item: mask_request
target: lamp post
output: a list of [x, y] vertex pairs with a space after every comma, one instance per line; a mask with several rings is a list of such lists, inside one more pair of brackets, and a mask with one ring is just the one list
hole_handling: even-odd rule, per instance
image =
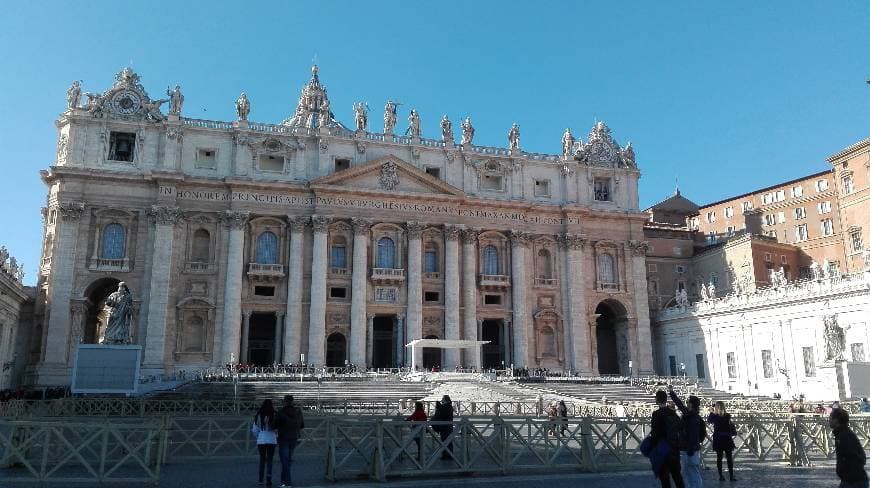
[[632, 375], [633, 365], [633, 361], [629, 359], [628, 364], [629, 372], [629, 376], [631, 379]]
[[684, 381], [684, 385], [685, 387], [686, 379], [686, 371], [685, 364], [686, 363], [682, 362], [680, 364], [680, 369], [681, 369]]

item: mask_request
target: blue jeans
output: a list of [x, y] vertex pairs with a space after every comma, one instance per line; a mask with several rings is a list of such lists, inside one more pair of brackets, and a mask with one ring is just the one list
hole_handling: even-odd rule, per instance
[[700, 466], [700, 451], [695, 451], [691, 456], [685, 451], [681, 451], [680, 456], [682, 471], [682, 475], [684, 482], [686, 488], [701, 488], [703, 484]]
[[294, 440], [292, 441], [279, 443], [278, 448], [279, 456], [281, 463], [281, 483], [285, 485], [291, 485], [291, 477], [292, 455], [298, 441]]

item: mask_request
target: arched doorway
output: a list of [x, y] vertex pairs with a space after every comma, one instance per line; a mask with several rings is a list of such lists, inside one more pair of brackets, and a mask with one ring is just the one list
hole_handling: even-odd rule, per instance
[[275, 327], [277, 319], [276, 314], [267, 312], [268, 313], [252, 313], [250, 317], [250, 326], [248, 336], [248, 354], [246, 363], [255, 366], [267, 366], [271, 364], [276, 360], [274, 357]]
[[[442, 348], [423, 348], [422, 352], [423, 360], [423, 369], [430, 370], [436, 368], [440, 370], [442, 366]], [[424, 338], [427, 339], [438, 339], [438, 337], [434, 335], [429, 335]]]
[[326, 367], [339, 367], [343, 366], [346, 359], [347, 343], [345, 336], [338, 332], [336, 332], [329, 335], [326, 342]]
[[395, 319], [391, 316], [377, 316], [373, 318], [372, 343], [372, 367], [377, 368], [393, 368], [395, 364], [396, 345], [395, 338]]
[[100, 342], [105, 331], [108, 312], [105, 305], [106, 298], [112, 293], [118, 290], [119, 279], [108, 277], [96, 280], [85, 290], [84, 295], [86, 307], [85, 318], [85, 322], [82, 339], [82, 343], [89, 344], [95, 344]]
[[[597, 306], [595, 312], [598, 316], [596, 323], [596, 348], [599, 374], [620, 374], [623, 363], [627, 363], [628, 359], [625, 349], [627, 339], [624, 334], [626, 311], [622, 304], [614, 300], [604, 300]], [[622, 349], [623, 353], [619, 354]]]
[[504, 321], [500, 319], [495, 320], [491, 319], [482, 321], [481, 328], [481, 340], [490, 342], [482, 346], [482, 367], [485, 369], [501, 369], [505, 360], [505, 345]]

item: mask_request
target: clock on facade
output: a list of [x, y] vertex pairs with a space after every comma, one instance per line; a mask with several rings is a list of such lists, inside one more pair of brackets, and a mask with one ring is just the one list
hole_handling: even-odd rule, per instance
[[138, 94], [132, 91], [125, 90], [117, 93], [111, 99], [112, 106], [115, 112], [124, 115], [130, 115], [135, 113], [141, 108], [141, 100]]

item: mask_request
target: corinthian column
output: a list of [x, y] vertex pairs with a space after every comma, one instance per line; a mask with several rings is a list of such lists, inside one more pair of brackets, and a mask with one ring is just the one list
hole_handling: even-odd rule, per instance
[[652, 348], [647, 287], [646, 264], [645, 257], [650, 245], [645, 241], [629, 241], [629, 247], [631, 251], [631, 281], [633, 285], [636, 322], [635, 334], [632, 335], [635, 345], [632, 349], [637, 362], [635, 369], [639, 374], [654, 374], [652, 359]]
[[[408, 238], [408, 262], [407, 285], [407, 303], [406, 334], [399, 334], [408, 342], [422, 338], [422, 252], [421, 237], [424, 225], [417, 222], [407, 222], [406, 227]], [[422, 364], [422, 348], [415, 348], [414, 364]], [[403, 349], [405, 344], [400, 344]]]
[[[45, 336], [45, 355], [42, 359], [44, 365], [66, 368], [70, 359], [67, 355], [71, 324], [70, 309], [80, 220], [84, 210], [84, 204], [80, 202], [57, 204], [57, 226], [48, 285], [48, 299], [50, 310], [48, 330]], [[63, 377], [40, 379], [41, 384], [57, 384], [68, 381], [67, 369], [58, 372]]]
[[172, 266], [172, 254], [175, 223], [180, 219], [180, 213], [177, 207], [154, 205], [149, 213], [156, 226], [153, 247], [152, 260], [152, 268], [149, 286], [149, 297], [143, 366], [145, 369], [163, 371], [165, 359], [165, 341], [167, 325], [166, 321]]
[[591, 373], [589, 359], [591, 355], [586, 314], [586, 308], [584, 260], [583, 251], [585, 240], [578, 235], [566, 234], [561, 236], [559, 240], [564, 254], [565, 272], [562, 286], [566, 289], [565, 316], [566, 330], [570, 338], [571, 349], [567, 352], [570, 354], [571, 367], [584, 374]]
[[[460, 288], [459, 265], [459, 242], [460, 228], [453, 225], [446, 225], [444, 229], [445, 241], [445, 313], [444, 317], [445, 331], [445, 339], [454, 340], [460, 339]], [[454, 349], [446, 349], [445, 356], [445, 368], [453, 368], [460, 364], [460, 350]]]
[[325, 328], [327, 261], [327, 236], [330, 219], [322, 216], [313, 216], [312, 221], [313, 232], [312, 265], [311, 278], [309, 330], [309, 339], [307, 360], [308, 364], [321, 365], [325, 364]]
[[350, 362], [359, 367], [364, 367], [366, 363], [366, 314], [367, 298], [367, 250], [369, 239], [369, 230], [372, 222], [362, 219], [352, 219], [354, 235], [353, 242], [351, 307]]
[[521, 368], [526, 366], [528, 346], [527, 332], [528, 324], [526, 305], [526, 288], [527, 284], [526, 267], [526, 253], [529, 239], [529, 235], [524, 232], [510, 231], [512, 258], [511, 279], [513, 315], [513, 363], [515, 367]]
[[[462, 281], [463, 321], [463, 340], [478, 340], [477, 307], [477, 285], [476, 281], [477, 267], [477, 253], [476, 246], [480, 229], [474, 228], [472, 229], [462, 229], [461, 234], [463, 242], [463, 276]], [[479, 355], [470, 350], [465, 350], [464, 366], [477, 368], [481, 366], [478, 359]]]
[[304, 233], [309, 220], [308, 217], [297, 216], [290, 218], [290, 227], [291, 231], [288, 282], [287, 290], [286, 321], [283, 340], [283, 362], [288, 364], [299, 362], [302, 346], [301, 342], [302, 332], [302, 307], [301, 303], [303, 270], [303, 252]]
[[227, 211], [223, 217], [225, 222], [229, 229], [226, 272], [224, 291], [224, 299], [223, 316], [221, 330], [221, 356], [215, 359], [217, 363], [240, 361], [241, 305], [241, 291], [243, 271], [243, 253], [245, 236], [244, 234], [249, 216], [249, 212]]

